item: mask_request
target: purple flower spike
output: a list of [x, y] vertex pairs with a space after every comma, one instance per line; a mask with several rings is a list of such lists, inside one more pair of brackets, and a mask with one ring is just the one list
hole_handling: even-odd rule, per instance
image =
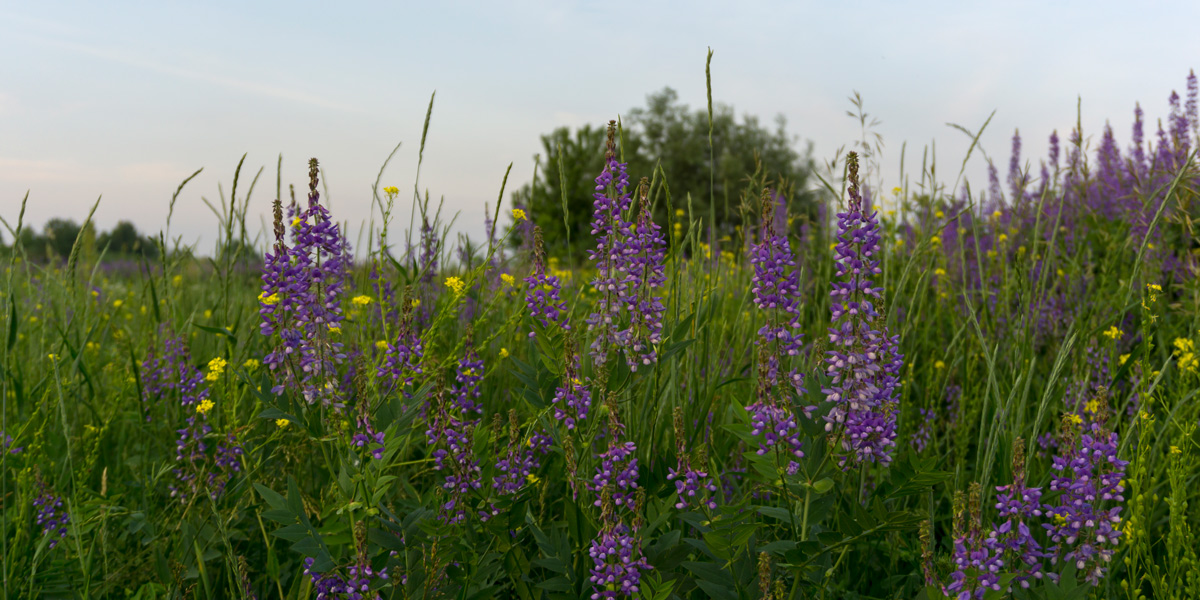
[[834, 406], [826, 417], [826, 428], [840, 443], [846, 455], [839, 460], [842, 467], [869, 462], [890, 463], [895, 446], [899, 385], [898, 375], [904, 361], [898, 349], [899, 338], [889, 334], [876, 304], [882, 302], [882, 288], [875, 287], [871, 278], [881, 273], [877, 256], [880, 251], [878, 222], [875, 213], [865, 212], [858, 191], [858, 156], [852, 152], [847, 158], [850, 200], [847, 211], [838, 214], [839, 232], [836, 248], [836, 275], [842, 281], [834, 281], [831, 296], [832, 319], [829, 335], [831, 350], [827, 351], [826, 372], [833, 380], [823, 392]]

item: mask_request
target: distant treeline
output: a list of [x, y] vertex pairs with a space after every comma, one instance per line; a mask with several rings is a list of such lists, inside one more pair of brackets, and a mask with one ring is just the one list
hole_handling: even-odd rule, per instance
[[[34, 261], [66, 260], [78, 238], [82, 248], [91, 248], [98, 254], [104, 251], [104, 256], [114, 258], [143, 257], [156, 260], [160, 251], [154, 237], [142, 235], [130, 221], [120, 221], [110, 230], [96, 233], [94, 225], [89, 222], [85, 227], [70, 219], [54, 218], [47, 222], [40, 233], [28, 227], [22, 229], [19, 238], [19, 245], [26, 259]], [[6, 238], [12, 235], [11, 230], [8, 236], [0, 231], [0, 252], [7, 253], [12, 249]]]

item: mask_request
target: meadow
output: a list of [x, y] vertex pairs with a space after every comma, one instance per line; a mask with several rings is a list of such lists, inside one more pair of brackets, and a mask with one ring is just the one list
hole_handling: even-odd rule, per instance
[[[10, 598], [717, 598], [723, 600], [861, 598], [1200, 598], [1198, 464], [1200, 310], [1196, 78], [1153, 134], [1146, 134], [1140, 107], [1131, 140], [1077, 130], [1051, 137], [1045, 159], [1023, 160], [1017, 135], [1006, 172], [993, 165], [987, 190], [972, 190], [925, 153], [918, 172], [891, 190], [869, 183], [879, 166], [851, 151], [829, 160], [811, 206], [763, 173], [751, 174], [736, 202], [739, 226], [712, 228], [712, 203], [671, 196], [669, 172], [627, 173], [616, 122], [596, 182], [588, 256], [562, 255], [530, 220], [529, 208], [499, 201], [484, 216], [488, 238], [451, 243], [447, 220], [421, 189], [374, 185], [377, 220], [353, 249], [346, 226], [322, 202], [319, 162], [308, 162], [310, 188], [298, 196], [276, 185], [271, 228], [256, 236], [246, 222], [252, 199], [239, 165], [228, 196], [212, 206], [218, 221], [216, 251], [206, 258], [162, 232], [157, 258], [117, 264], [80, 236], [66, 262], [29, 261], [18, 243], [8, 252], [0, 291], [3, 595]], [[3, 215], [12, 239], [21, 239], [22, 213]], [[301, 168], [280, 158], [280, 174]]]

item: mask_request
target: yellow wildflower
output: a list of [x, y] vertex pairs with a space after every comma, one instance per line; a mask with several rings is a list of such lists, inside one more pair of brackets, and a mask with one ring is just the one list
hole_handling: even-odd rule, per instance
[[540, 480], [535, 474], [531, 473], [529, 473], [526, 477], [527, 481], [531, 484], [535, 484], [539, 482]]
[[380, 350], [386, 350], [388, 346], [387, 342], [383, 340], [379, 340], [375, 342], [375, 347]]
[[1092, 414], [1096, 414], [1099, 410], [1100, 403], [1098, 399], [1092, 399], [1085, 404], [1085, 410]]
[[998, 210], [995, 210], [991, 216], [995, 219], [1000, 219], [1002, 215], [1002, 211]]
[[1126, 363], [1130, 356], [1130, 354], [1123, 354], [1119, 356], [1119, 365], [1123, 366]]
[[352, 303], [356, 305], [363, 306], [369, 305], [372, 300], [369, 296], [363, 295], [359, 295], [352, 298]]
[[328, 331], [333, 334], [341, 334], [341, 329], [339, 326], [332, 324], [327, 324]]
[[1181, 449], [1179, 447], [1172, 445], [1169, 450], [1171, 455], [1172, 454], [1178, 454], [1182, 453]]
[[278, 294], [274, 293], [267, 295], [263, 292], [258, 295], [259, 300], [262, 304], [269, 305], [267, 306], [277, 304], [279, 299]]
[[207, 414], [213, 407], [215, 403], [211, 400], [206, 398], [197, 405], [196, 412], [200, 414]]
[[48, 356], [49, 360], [54, 361], [55, 361], [59, 360], [60, 356], [54, 353], [49, 353]]
[[995, 258], [997, 255], [997, 251], [993, 250], [988, 250], [986, 253], [989, 258]]
[[930, 243], [935, 246], [940, 246], [942, 242], [939, 236], [932, 236], [930, 239]]
[[244, 363], [244, 368], [248, 370], [253, 370], [258, 368], [261, 364], [259, 360], [251, 358], [253, 359], [247, 359]]
[[204, 313], [204, 317], [207, 319], [211, 319], [213, 313], [211, 309], [209, 310], [205, 310]]
[[99, 295], [99, 291], [97, 290], [91, 290], [91, 295], [94, 297], [98, 297]]
[[515, 279], [512, 275], [507, 273], [504, 273], [500, 275], [503, 284], [507, 286], [511, 286], [515, 284]]
[[524, 210], [520, 209], [512, 209], [512, 215], [515, 221], [522, 221], [527, 219], [527, 216]]
[[182, 283], [183, 279], [182, 275], [175, 275], [172, 279], [173, 284], [176, 286], [180, 286]]
[[895, 247], [900, 248], [904, 246], [905, 240], [902, 238], [897, 238], [895, 241]]
[[227, 361], [221, 357], [217, 357], [208, 362], [208, 373], [206, 376], [206, 380], [211, 381], [217, 381], [222, 373], [223, 373], [227, 365]]
[[293, 228], [298, 228], [302, 221], [299, 217], [294, 217], [292, 222], [291, 225]]
[[898, 187], [894, 187], [892, 190], [893, 194], [897, 196], [900, 196], [902, 192], [902, 188]]
[[1122, 336], [1123, 336], [1123, 332], [1114, 325], [1104, 332], [1105, 336], [1111, 339], [1116, 340]]
[[448, 287], [457, 295], [461, 295], [465, 288], [465, 284], [459, 277], [454, 276], [446, 278], [444, 284]]
[[675, 210], [675, 216], [678, 218], [685, 216], [685, 212], [682, 208], [678, 208], [676, 209]]
[[399, 189], [394, 186], [388, 186], [382, 189], [386, 194], [394, 196], [399, 193]]
[[1080, 425], [1082, 422], [1082, 418], [1077, 414], [1072, 413], [1065, 416], [1065, 419], [1069, 422], [1075, 425]]
[[290, 421], [285, 418], [280, 418], [275, 420], [275, 423], [278, 428], [283, 428], [288, 425]]
[[123, 304], [123, 300], [119, 299], [115, 299], [112, 304], [114, 309], [119, 309]]
[[940, 219], [944, 218], [945, 215], [943, 211], [939, 209], [935, 211], [935, 218]]
[[935, 369], [936, 369], [940, 370], [945, 368], [945, 364], [942, 360], [937, 360], [934, 364]]
[[510, 355], [508, 350], [507, 349], [502, 347], [499, 352], [499, 357], [502, 359], [506, 358]]
[[998, 237], [998, 242], [1002, 244], [1006, 242], [1008, 238], [1008, 234], [1001, 233]]
[[411, 307], [416, 308], [420, 306], [421, 302], [419, 298], [413, 298], [411, 302]]
[[940, 276], [945, 276], [946, 272], [944, 268], [938, 268], [936, 269], [935, 270], [935, 275]]

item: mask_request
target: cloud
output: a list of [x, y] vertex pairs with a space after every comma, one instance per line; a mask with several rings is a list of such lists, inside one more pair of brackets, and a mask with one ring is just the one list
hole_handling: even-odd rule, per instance
[[60, 40], [37, 35], [21, 34], [20, 37], [35, 43], [84, 54], [112, 62], [170, 76], [202, 82], [233, 90], [346, 112], [363, 112], [360, 108], [337, 102], [309, 93], [293, 89], [183, 68], [132, 55], [118, 50], [89, 45], [71, 41]]
[[115, 169], [118, 179], [130, 183], [145, 183], [180, 182], [195, 171], [195, 169], [188, 169], [178, 164], [167, 162], [147, 162], [145, 163], [135, 163], [123, 165]]
[[92, 177], [96, 174], [96, 170], [86, 173], [76, 164], [67, 161], [26, 159], [0, 157], [0, 181], [18, 183], [22, 185], [39, 182], [54, 181], [74, 180]]

